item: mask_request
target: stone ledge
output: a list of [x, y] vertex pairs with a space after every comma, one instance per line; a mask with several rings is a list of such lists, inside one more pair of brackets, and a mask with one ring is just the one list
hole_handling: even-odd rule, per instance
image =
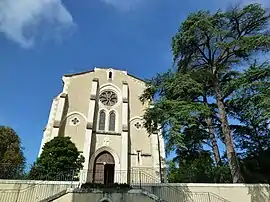
[[93, 95], [90, 96], [90, 100], [96, 100], [96, 95], [91, 94]]
[[[89, 190], [91, 190], [90, 194], [91, 193], [103, 193], [102, 189], [94, 188], [87, 190], [89, 189], [73, 188], [67, 188], [66, 193], [89, 193]], [[140, 189], [134, 188], [132, 188], [128, 190], [122, 190], [125, 192], [132, 194], [140, 194], [144, 192]], [[119, 190], [117, 190], [113, 188], [111, 189], [114, 189], [117, 194], [117, 192]]]
[[112, 135], [121, 136], [121, 133], [108, 131], [101, 131], [97, 130], [96, 132], [95, 130], [96, 134], [107, 135]]
[[67, 96], [67, 94], [66, 93], [62, 93], [60, 96], [60, 98], [66, 98]]
[[61, 123], [61, 122], [56, 120], [55, 122], [54, 120], [53, 127], [55, 128], [59, 128]]
[[87, 122], [86, 128], [88, 129], [92, 129], [93, 127], [93, 126], [92, 122]]
[[72, 181], [50, 181], [34, 180], [0, 180], [0, 184], [34, 184], [32, 185], [38, 184], [55, 185], [79, 185], [79, 181], [76, 182]]
[[128, 99], [127, 98], [123, 98], [123, 103], [128, 103]]
[[[215, 183], [217, 184], [211, 183], [167, 183], [170, 184], [172, 186], [179, 187], [183, 186], [188, 187], [245, 187], [243, 188], [250, 187], [266, 187], [270, 188], [270, 185], [268, 184], [235, 184], [231, 183], [229, 184]], [[155, 186], [166, 186], [162, 184], [157, 184], [159, 185], [152, 185]]]
[[128, 132], [128, 126], [126, 125], [122, 125], [122, 131], [124, 132]]

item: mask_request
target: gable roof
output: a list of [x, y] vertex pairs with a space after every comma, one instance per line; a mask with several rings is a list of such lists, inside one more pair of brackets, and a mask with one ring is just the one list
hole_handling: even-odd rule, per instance
[[[93, 69], [91, 70], [89, 70], [75, 73], [71, 74], [65, 74], [64, 77], [69, 77], [81, 75], [93, 72], [96, 70]], [[127, 75], [143, 82], [145, 82], [145, 80], [133, 75], [129, 73], [127, 73]], [[122, 71], [122, 70], [111, 68], [100, 67], [96, 67], [96, 68], [105, 69], [112, 69], [120, 71]]]
[[86, 71], [84, 71], [70, 74], [64, 74], [64, 77], [69, 77], [81, 75], [88, 73], [94, 72], [94, 69]]

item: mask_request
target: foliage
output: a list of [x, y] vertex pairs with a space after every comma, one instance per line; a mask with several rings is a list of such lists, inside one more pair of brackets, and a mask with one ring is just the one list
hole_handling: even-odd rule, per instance
[[58, 136], [53, 139], [45, 144], [42, 152], [40, 156], [36, 161], [30, 171], [28, 176], [30, 179], [41, 180], [54, 180], [52, 181], [60, 180], [64, 181], [69, 180], [73, 180], [78, 176], [79, 170], [83, 168], [84, 157], [80, 153], [73, 142], [70, 139], [70, 137], [64, 137]]
[[180, 163], [173, 161], [169, 162], [169, 173], [168, 178], [169, 182], [174, 183], [180, 182], [183, 183], [228, 183], [232, 181], [229, 168], [227, 165], [221, 165], [215, 166], [212, 158], [209, 152], [205, 151], [199, 152], [192, 152], [194, 153], [183, 152], [180, 159]]
[[241, 171], [239, 162], [236, 155], [234, 144], [226, 110], [224, 100], [233, 92], [234, 88], [228, 89], [226, 83], [224, 87], [222, 81], [226, 75], [238, 75], [237, 68], [244, 61], [249, 60], [258, 53], [269, 51], [270, 43], [270, 36], [267, 30], [269, 15], [259, 4], [251, 4], [241, 8], [235, 8], [226, 12], [219, 11], [213, 14], [208, 11], [201, 11], [189, 15], [187, 19], [182, 24], [178, 32], [173, 38], [172, 48], [174, 56], [174, 60], [177, 66], [179, 72], [189, 73], [198, 72], [202, 73], [208, 77], [208, 86], [212, 86], [218, 108], [218, 112], [227, 153], [229, 165], [234, 182], [243, 182], [243, 177]]
[[242, 167], [246, 183], [270, 183], [270, 176], [269, 172], [270, 164], [270, 148], [266, 149], [264, 149], [260, 150], [248, 155], [242, 159]]
[[4, 126], [0, 126], [0, 178], [3, 179], [15, 179], [20, 177], [24, 174], [25, 158], [23, 154], [23, 150], [21, 145], [21, 141], [19, 137], [13, 129], [9, 127]]
[[227, 12], [219, 11], [213, 14], [208, 11], [198, 11], [200, 12], [190, 14], [186, 20], [182, 24], [177, 34], [173, 38], [172, 51], [173, 49], [174, 59], [178, 64], [179, 69], [184, 70], [190, 68], [194, 70], [203, 69], [211, 75], [214, 82], [215, 76], [223, 72], [229, 72], [234, 64], [241, 62], [241, 58], [247, 58], [252, 55], [255, 51], [268, 51], [270, 40], [267, 30], [269, 15], [259, 4], [250, 4], [241, 9], [237, 7]]
[[[204, 176], [203, 181], [213, 180], [208, 173], [213, 173], [213, 168], [218, 172], [227, 168], [218, 163], [219, 150], [216, 143], [216, 134], [220, 137], [226, 148], [227, 163], [230, 169], [233, 182], [244, 182], [243, 171], [240, 166], [239, 158], [242, 157], [241, 163], [246, 162], [250, 154], [243, 156], [236, 156], [235, 144], [245, 150], [249, 149], [253, 150], [254, 135], [260, 125], [262, 138], [259, 142], [266, 141], [268, 132], [265, 128], [269, 121], [269, 85], [266, 81], [270, 71], [266, 63], [259, 65], [255, 62], [246, 72], [241, 70], [260, 54], [268, 52], [270, 45], [270, 35], [267, 30], [270, 17], [269, 13], [259, 4], [250, 4], [242, 8], [236, 7], [226, 12], [218, 11], [212, 14], [208, 11], [201, 11], [190, 14], [180, 27], [172, 41], [172, 50], [174, 58], [175, 71], [170, 70], [164, 74], [160, 74], [148, 81], [148, 85], [141, 98], [142, 102], [150, 101], [152, 107], [145, 112], [145, 126], [150, 133], [162, 128], [166, 142], [168, 151], [176, 150], [179, 158], [189, 163], [185, 165], [181, 160], [179, 169], [183, 172], [185, 166], [188, 171], [193, 170], [193, 179]], [[214, 166], [210, 161], [211, 157], [201, 148], [210, 140], [212, 144], [212, 148], [218, 166]], [[190, 146], [185, 137], [190, 136], [194, 141], [190, 144], [198, 149], [185, 153]], [[237, 126], [230, 124], [228, 117], [229, 115], [241, 123]], [[249, 143], [245, 145], [240, 140], [244, 136], [248, 137]], [[257, 126], [256, 131], [251, 124], [251, 120]], [[240, 97], [250, 97], [244, 100]], [[256, 121], [251, 116], [257, 117]], [[181, 176], [189, 175], [180, 173]], [[243, 135], [240, 139], [241, 130]]]
[[236, 140], [236, 144], [240, 154], [242, 164], [242, 168], [246, 182], [259, 183], [270, 183], [269, 169], [270, 167], [269, 161], [270, 143], [270, 139], [269, 116], [267, 116], [269, 109], [269, 103], [264, 102], [270, 94], [266, 92], [270, 85], [270, 63], [264, 63], [261, 65], [253, 65], [248, 69], [244, 73], [242, 80], [245, 81], [245, 85], [241, 86], [233, 95], [229, 101], [228, 99], [227, 105], [231, 116], [239, 121], [240, 125], [231, 125], [234, 132], [234, 136]]
[[203, 143], [208, 140], [208, 133], [197, 130], [193, 125], [193, 127], [184, 129], [184, 137], [183, 141], [186, 146], [181, 148], [176, 149], [176, 156], [169, 164], [169, 173], [168, 180], [171, 182], [182, 182], [191, 183], [189, 182], [206, 183], [231, 182], [231, 177], [229, 173], [229, 167], [224, 163], [226, 162], [221, 162], [217, 165], [215, 164], [210, 151], [205, 150]]
[[228, 108], [232, 117], [238, 119], [241, 125], [233, 125], [234, 133], [237, 139], [238, 145], [243, 151], [249, 154], [258, 151], [269, 148], [270, 144], [269, 138], [270, 133], [269, 124], [269, 117], [266, 115], [269, 110], [269, 106], [263, 103], [270, 94], [265, 93], [266, 89], [270, 87], [270, 64], [266, 63], [260, 66], [252, 66], [244, 72], [243, 79], [247, 83], [244, 85], [235, 92], [232, 97], [227, 103]]
[[[202, 88], [199, 83], [198, 83], [187, 74], [182, 75], [175, 73], [169, 72], [159, 75], [148, 82], [148, 87], [140, 98], [143, 102], [156, 100], [153, 107], [148, 108], [144, 116], [145, 122], [145, 126], [149, 133], [152, 133], [158, 129], [162, 129], [164, 136], [168, 143], [166, 148], [171, 151], [179, 147], [183, 147], [183, 129], [187, 126], [201, 125], [200, 119], [209, 115], [210, 109], [201, 102], [200, 101], [202, 94]], [[198, 130], [201, 127], [197, 127]]]

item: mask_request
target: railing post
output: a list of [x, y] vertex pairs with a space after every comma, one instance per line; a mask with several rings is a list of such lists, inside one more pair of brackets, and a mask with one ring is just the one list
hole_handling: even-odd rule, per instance
[[141, 171], [139, 171], [139, 182], [140, 190], [142, 188], [141, 185]]
[[70, 188], [73, 188], [73, 181], [75, 181], [74, 177], [75, 179], [75, 172], [73, 168], [72, 170], [71, 178], [70, 181], [71, 179], [71, 184]]
[[208, 191], [208, 196], [209, 202], [211, 202], [210, 193]]

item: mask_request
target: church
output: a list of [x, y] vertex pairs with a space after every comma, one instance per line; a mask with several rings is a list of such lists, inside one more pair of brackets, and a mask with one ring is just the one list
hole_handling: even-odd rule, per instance
[[48, 121], [42, 139], [39, 155], [41, 154], [43, 145], [57, 136], [69, 136], [76, 146], [82, 153], [85, 159], [83, 170], [81, 171], [80, 180], [84, 182], [105, 183], [128, 183], [133, 180], [133, 173], [140, 171], [147, 173], [160, 181], [164, 180], [165, 170], [165, 155], [164, 140], [159, 131], [153, 134], [149, 134], [143, 126], [143, 114], [149, 105], [140, 102], [139, 97], [143, 92], [146, 86], [144, 81], [124, 71], [108, 68], [94, 68], [94, 70], [62, 76], [63, 88], [61, 93], [53, 99]]

